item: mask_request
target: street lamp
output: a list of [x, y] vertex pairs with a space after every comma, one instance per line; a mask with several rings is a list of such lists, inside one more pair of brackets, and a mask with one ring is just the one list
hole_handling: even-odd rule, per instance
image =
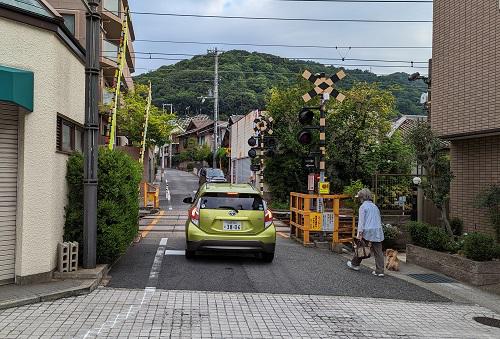
[[414, 183], [413, 192], [412, 217], [410, 218], [414, 221], [418, 221], [421, 222], [423, 218], [423, 197], [421, 185], [422, 181], [421, 177], [417, 176], [416, 176], [412, 179], [413, 185]]

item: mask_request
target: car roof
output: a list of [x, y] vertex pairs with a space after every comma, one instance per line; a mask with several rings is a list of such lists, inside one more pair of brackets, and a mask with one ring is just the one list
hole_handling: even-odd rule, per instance
[[242, 184], [220, 183], [205, 183], [201, 189], [201, 193], [221, 193], [234, 192], [252, 194], [261, 194], [255, 187], [250, 184]]

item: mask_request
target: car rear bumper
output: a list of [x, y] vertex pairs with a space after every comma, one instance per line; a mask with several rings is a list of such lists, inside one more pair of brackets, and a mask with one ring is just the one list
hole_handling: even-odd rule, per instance
[[187, 247], [186, 249], [190, 251], [201, 251], [205, 250], [210, 251], [236, 251], [273, 253], [275, 249], [276, 237], [276, 231], [274, 225], [272, 225], [259, 234], [255, 235], [237, 236], [212, 234], [206, 233], [194, 225], [189, 222], [186, 232]]

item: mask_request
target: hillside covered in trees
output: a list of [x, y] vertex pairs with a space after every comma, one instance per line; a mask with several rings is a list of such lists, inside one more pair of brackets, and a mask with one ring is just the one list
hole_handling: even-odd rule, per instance
[[[220, 115], [222, 119], [234, 114], [245, 114], [254, 109], [265, 109], [267, 92], [274, 87], [287, 87], [301, 79], [300, 75], [306, 68], [314, 72], [335, 73], [338, 69], [310, 61], [292, 60], [272, 55], [238, 50], [233, 50], [223, 53], [219, 58], [220, 81], [219, 88]], [[211, 114], [213, 110], [213, 100], [207, 98], [203, 103], [201, 96], [208, 96], [213, 87], [214, 56], [202, 55], [167, 66], [163, 66], [154, 71], [137, 76], [134, 80], [139, 83], [145, 83], [150, 79], [153, 89], [153, 103], [161, 108], [163, 103], [174, 104], [174, 110], [180, 117], [188, 115], [201, 114]], [[419, 102], [421, 93], [426, 91], [426, 85], [421, 81], [409, 82], [407, 73], [396, 73], [389, 75], [379, 76], [367, 71], [346, 69], [348, 76], [338, 85], [342, 89], [350, 89], [355, 82], [365, 81], [370, 83], [378, 82], [381, 89], [390, 89], [396, 98], [397, 109], [402, 114], [423, 114], [423, 109]]]

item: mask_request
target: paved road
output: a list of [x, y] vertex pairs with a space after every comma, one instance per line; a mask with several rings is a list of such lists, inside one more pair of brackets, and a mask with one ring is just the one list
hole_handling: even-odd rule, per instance
[[477, 316], [499, 317], [486, 309], [473, 305], [450, 303], [426, 290], [392, 277], [374, 278], [367, 269], [360, 272], [347, 271], [344, 258], [325, 250], [306, 248], [282, 236], [278, 240], [276, 260], [271, 264], [265, 264], [251, 257], [221, 256], [206, 256], [187, 262], [182, 255], [184, 247], [183, 220], [186, 216], [185, 207], [178, 202], [194, 187], [195, 177], [170, 170], [166, 176], [175, 201], [162, 203], [165, 209], [160, 216], [145, 219], [141, 228], [145, 236], [141, 242], [132, 246], [111, 271], [111, 287], [102, 287], [88, 295], [18, 307], [0, 311], [0, 338], [358, 338], [362, 337], [381, 338], [500, 338], [500, 330], [479, 324], [472, 319]]
[[[185, 210], [180, 212], [166, 210], [164, 215], [150, 218], [143, 223], [156, 222], [147, 235], [141, 242], [132, 246], [125, 255], [111, 270], [111, 287], [128, 288], [144, 288], [148, 285], [149, 271], [153, 264], [161, 239], [168, 239], [166, 244], [167, 254], [163, 259], [158, 274], [157, 288], [172, 290], [188, 290], [234, 292], [249, 292], [356, 296], [425, 301], [444, 301], [447, 300], [424, 289], [393, 277], [374, 278], [368, 268], [359, 272], [348, 271], [343, 257], [326, 250], [304, 247], [292, 240], [279, 236], [277, 244], [276, 256], [273, 264], [264, 264], [253, 256], [215, 255], [201, 256], [193, 260], [186, 260], [183, 254], [186, 239], [183, 232], [186, 206], [178, 201], [190, 194], [196, 185], [196, 177], [183, 172], [169, 170], [166, 174], [172, 198], [171, 205]], [[140, 229], [147, 229], [146, 224]]]

